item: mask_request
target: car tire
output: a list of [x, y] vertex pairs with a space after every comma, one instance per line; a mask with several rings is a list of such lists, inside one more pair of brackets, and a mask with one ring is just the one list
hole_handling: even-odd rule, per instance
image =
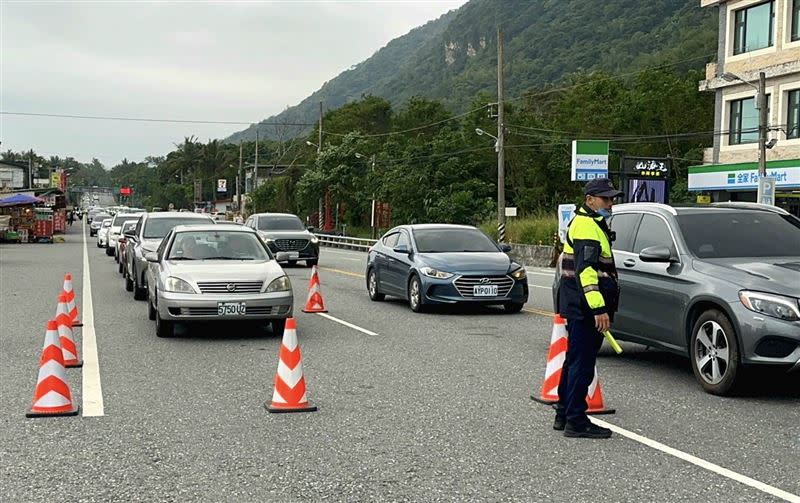
[[119, 260], [117, 260], [118, 264], [118, 273], [123, 274], [124, 271], [123, 262]]
[[740, 361], [739, 346], [735, 331], [728, 317], [721, 311], [711, 308], [700, 315], [693, 326], [690, 341], [690, 359], [695, 377], [706, 392], [717, 395], [726, 396], [734, 393], [743, 373]]
[[318, 259], [314, 259], [312, 260], [307, 260], [305, 261], [306, 267], [312, 267], [318, 265]]
[[149, 320], [155, 320], [158, 314], [157, 311], [153, 305], [152, 301], [148, 298], [148, 316]]
[[295, 260], [290, 260], [286, 262], [289, 267], [295, 267], [297, 263], [297, 261]]
[[524, 303], [508, 302], [503, 304], [503, 306], [505, 313], [510, 314], [518, 313], [524, 308]]
[[129, 292], [132, 292], [134, 288], [134, 284], [132, 278], [124, 272], [125, 284], [125, 290]]
[[156, 312], [155, 322], [156, 332], [157, 337], [164, 338], [168, 338], [174, 336], [174, 322], [162, 319]]
[[274, 319], [269, 322], [271, 330], [275, 336], [282, 337], [285, 329], [286, 319]]
[[408, 299], [410, 308], [413, 312], [420, 313], [425, 311], [425, 306], [422, 299], [422, 289], [420, 280], [418, 276], [412, 275], [408, 284]]
[[146, 287], [140, 287], [138, 283], [138, 274], [134, 268], [133, 274], [134, 278], [133, 295], [134, 300], [145, 300], [147, 296], [147, 291]]
[[109, 256], [113, 256], [114, 254], [114, 249], [109, 247], [106, 247], [106, 255]]
[[96, 245], [98, 249], [99, 248], [103, 248], [104, 247], [100, 244], [99, 240]]
[[379, 292], [378, 287], [377, 273], [373, 267], [368, 272], [367, 287], [370, 300], [375, 301], [382, 301], [385, 299], [385, 295]]

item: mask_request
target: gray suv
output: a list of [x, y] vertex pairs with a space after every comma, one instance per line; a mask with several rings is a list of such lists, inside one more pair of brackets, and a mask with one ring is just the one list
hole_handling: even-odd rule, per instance
[[256, 230], [259, 235], [271, 251], [277, 258], [279, 262], [286, 262], [293, 267], [299, 260], [303, 260], [308, 267], [318, 265], [319, 255], [319, 239], [309, 231], [314, 228], [304, 226], [302, 222], [296, 215], [284, 213], [258, 213], [249, 217], [244, 225]]
[[749, 203], [721, 203], [699, 207], [674, 207], [652, 203], [615, 204], [610, 224], [617, 237], [613, 246], [620, 287], [620, 307], [611, 329], [618, 338], [689, 356], [695, 377], [707, 392], [722, 395], [731, 394], [742, 379], [743, 367], [751, 365], [780, 366], [790, 371], [800, 371], [800, 220], [779, 208]]

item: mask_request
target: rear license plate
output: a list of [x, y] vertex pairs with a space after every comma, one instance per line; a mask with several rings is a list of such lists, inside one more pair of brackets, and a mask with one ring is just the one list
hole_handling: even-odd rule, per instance
[[498, 295], [498, 285], [475, 285], [473, 291], [473, 295], [477, 297], [496, 296]]
[[222, 316], [231, 315], [246, 315], [246, 304], [243, 302], [218, 302], [218, 315]]

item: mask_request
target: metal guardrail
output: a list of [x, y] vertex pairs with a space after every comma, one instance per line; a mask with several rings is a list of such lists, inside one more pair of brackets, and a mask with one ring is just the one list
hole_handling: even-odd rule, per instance
[[357, 250], [366, 252], [377, 240], [353, 237], [322, 234], [317, 234], [313, 234], [318, 238], [321, 245], [330, 247]]

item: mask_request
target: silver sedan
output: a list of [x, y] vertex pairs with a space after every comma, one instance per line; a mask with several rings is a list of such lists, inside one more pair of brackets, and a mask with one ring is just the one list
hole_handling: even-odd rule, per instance
[[261, 321], [270, 324], [275, 335], [282, 335], [286, 319], [293, 314], [293, 295], [291, 283], [281, 267], [255, 231], [244, 226], [203, 224], [199, 225], [180, 225], [173, 228], [163, 240], [157, 251], [145, 254], [147, 262], [148, 315], [151, 320], [155, 320], [157, 337], [169, 337], [173, 335], [175, 322], [223, 320], [229, 321], [242, 320]]

